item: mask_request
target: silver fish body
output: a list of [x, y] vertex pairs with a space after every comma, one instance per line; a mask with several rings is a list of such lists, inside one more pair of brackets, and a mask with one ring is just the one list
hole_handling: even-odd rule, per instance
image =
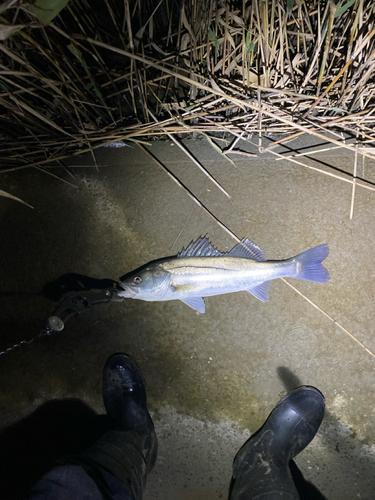
[[121, 278], [121, 285], [124, 290], [117, 293], [123, 297], [152, 301], [180, 300], [200, 312], [205, 312], [204, 297], [246, 290], [263, 302], [268, 301], [268, 287], [271, 280], [283, 277], [291, 277], [310, 281], [323, 282], [329, 281], [329, 273], [321, 263], [328, 256], [328, 245], [323, 244], [284, 261], [267, 261], [262, 251], [248, 239], [244, 239], [230, 251], [225, 253], [220, 252], [212, 246], [207, 237], [203, 237], [192, 243], [175, 257], [166, 258], [151, 262]]

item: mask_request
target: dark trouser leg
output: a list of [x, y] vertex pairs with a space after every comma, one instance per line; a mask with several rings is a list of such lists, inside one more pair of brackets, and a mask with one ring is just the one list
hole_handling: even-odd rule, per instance
[[[155, 463], [157, 451], [157, 440], [153, 424], [147, 409], [147, 401], [143, 377], [137, 365], [130, 357], [123, 354], [117, 354], [110, 357], [105, 364], [103, 375], [103, 399], [108, 415], [113, 422], [113, 430], [106, 433], [96, 443], [83, 453], [62, 458], [59, 462], [60, 467], [56, 467], [40, 480], [33, 491], [39, 491], [39, 496], [32, 496], [33, 500], [59, 499], [90, 498], [141, 500], [148, 475]], [[82, 477], [82, 471], [84, 475], [82, 483], [88, 490], [80, 492], [81, 496], [74, 496], [79, 488], [77, 477]], [[70, 473], [74, 474], [73, 478], [68, 477]]]
[[152, 425], [152, 431], [148, 430], [143, 434], [138, 431], [109, 431], [91, 447], [87, 451], [75, 456], [69, 457], [62, 460], [65, 464], [69, 464], [82, 465], [88, 474], [94, 479], [105, 498], [112, 498], [111, 494], [111, 490], [108, 486], [107, 476], [103, 479], [103, 471], [116, 477], [123, 485], [124, 490], [131, 493], [130, 499], [135, 500], [141, 500], [146, 482], [148, 473], [151, 471], [156, 459], [156, 453], [157, 445], [155, 433]]
[[[105, 499], [118, 500], [133, 500], [133, 495], [130, 487], [126, 487], [121, 481], [111, 474], [104, 471], [95, 470], [95, 481], [92, 477], [92, 471], [81, 466], [67, 465], [63, 465], [55, 467], [41, 478], [39, 482], [33, 487], [30, 500], [101, 500]], [[100, 488], [98, 485], [98, 479], [100, 483]]]

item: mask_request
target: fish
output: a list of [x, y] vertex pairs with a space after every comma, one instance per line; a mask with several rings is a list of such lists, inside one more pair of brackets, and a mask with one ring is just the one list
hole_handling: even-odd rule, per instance
[[264, 252], [250, 240], [245, 238], [228, 252], [220, 252], [211, 243], [207, 236], [201, 237], [193, 241], [176, 256], [163, 258], [152, 261], [120, 278], [121, 289], [117, 292], [120, 297], [138, 299], [146, 301], [160, 301], [179, 300], [200, 313], [205, 313], [205, 304], [204, 297], [213, 296], [240, 291], [247, 291], [261, 301], [265, 302], [269, 300], [269, 285], [271, 280], [279, 278], [295, 278], [315, 282], [327, 282], [331, 279], [329, 273], [322, 263], [329, 254], [328, 244], [321, 244], [294, 257], [279, 261], [267, 261]]

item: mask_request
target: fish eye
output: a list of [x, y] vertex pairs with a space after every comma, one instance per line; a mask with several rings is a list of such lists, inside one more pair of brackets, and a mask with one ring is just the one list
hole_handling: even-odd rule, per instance
[[140, 276], [136, 276], [135, 278], [134, 276], [134, 283], [138, 284], [141, 283], [142, 279]]

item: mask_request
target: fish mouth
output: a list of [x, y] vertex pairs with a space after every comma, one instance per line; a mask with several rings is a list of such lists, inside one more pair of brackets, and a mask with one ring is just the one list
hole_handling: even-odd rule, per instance
[[123, 290], [119, 290], [117, 293], [120, 297], [129, 298], [133, 298], [137, 296], [138, 290], [136, 290], [132, 287], [128, 285], [122, 284], [120, 284], [120, 285]]

